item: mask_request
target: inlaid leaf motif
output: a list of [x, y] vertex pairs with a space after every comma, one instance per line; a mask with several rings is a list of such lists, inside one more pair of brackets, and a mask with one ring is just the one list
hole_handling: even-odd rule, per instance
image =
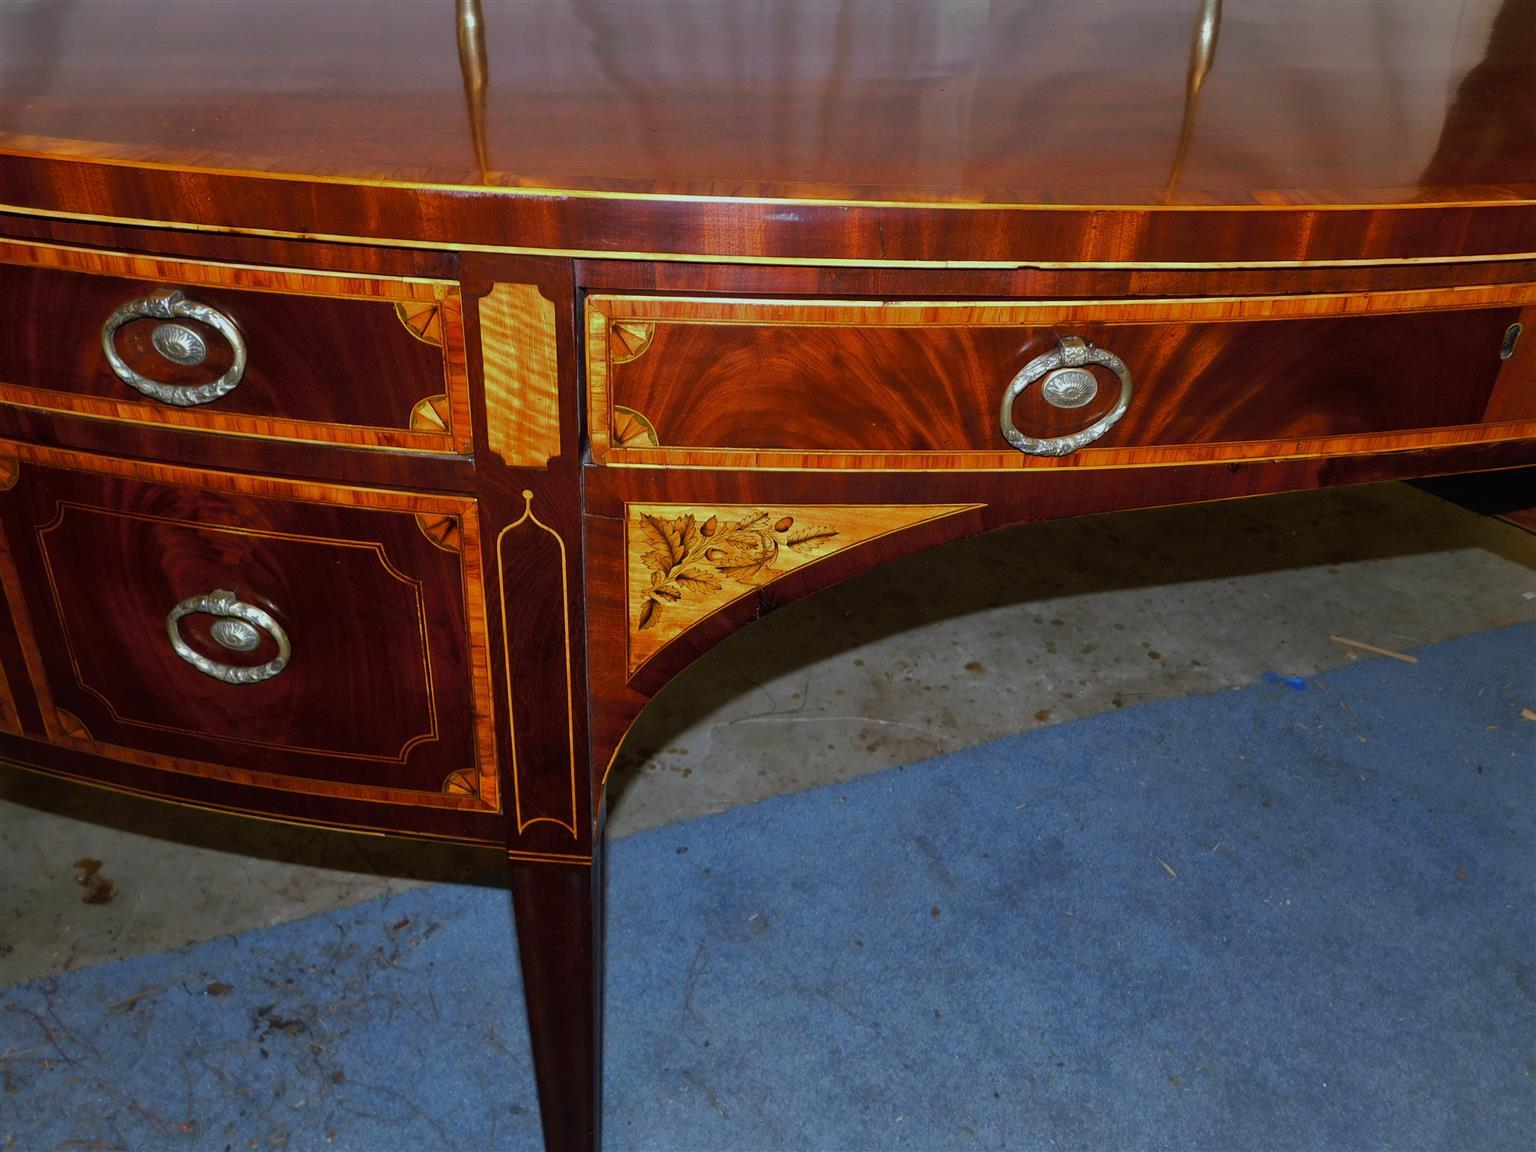
[[766, 582], [773, 575], [768, 570], [772, 556], [758, 560], [719, 568], [722, 574], [731, 579], [750, 586], [757, 586]]
[[645, 513], [641, 518], [642, 527], [649, 542], [653, 544], [652, 550], [646, 554], [645, 559], [650, 568], [668, 571], [680, 564], [687, 558], [690, 550], [700, 539], [694, 515], [690, 514], [671, 520]]
[[691, 566], [678, 573], [676, 583], [688, 591], [701, 594], [720, 591], [723, 587], [722, 579], [714, 570], [703, 566]]
[[639, 519], [642, 541], [649, 548], [641, 558], [649, 570], [649, 584], [638, 612], [638, 628], [654, 628], [667, 605], [689, 600], [707, 601], [725, 591], [727, 581], [748, 587], [762, 586], [780, 573], [774, 569], [783, 546], [800, 555], [812, 555], [839, 534], [828, 526], [798, 524], [793, 516], [756, 509], [735, 522], [723, 521], [718, 514], [710, 514], [701, 525], [693, 513], [671, 518], [643, 512]]
[[789, 531], [786, 542], [789, 548], [798, 553], [811, 554], [838, 535], [837, 531], [829, 527], [821, 526], [802, 526]]

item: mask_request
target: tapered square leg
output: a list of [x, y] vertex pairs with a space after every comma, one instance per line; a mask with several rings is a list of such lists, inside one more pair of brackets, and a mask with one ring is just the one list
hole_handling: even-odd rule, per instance
[[527, 1010], [546, 1152], [596, 1152], [600, 1140], [602, 986], [601, 877], [601, 843], [594, 851], [591, 867], [515, 860], [511, 861], [511, 885]]

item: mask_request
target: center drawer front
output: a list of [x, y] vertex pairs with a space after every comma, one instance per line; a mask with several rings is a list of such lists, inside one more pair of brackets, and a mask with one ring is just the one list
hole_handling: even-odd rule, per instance
[[[449, 282], [392, 277], [358, 276], [163, 259], [0, 240], [0, 299], [6, 303], [7, 322], [0, 326], [0, 401], [102, 418], [256, 437], [450, 453], [470, 452], [469, 403], [459, 289]], [[245, 349], [245, 367], [226, 393], [186, 405], [141, 390], [122, 373], [177, 390], [178, 397], [222, 380], [235, 363], [234, 343], [218, 326], [222, 319]], [[204, 315], [150, 315], [152, 296], [179, 291], [184, 305], [212, 309]], [[122, 363], [115, 367], [103, 349], [103, 328], [124, 307], [141, 314], [122, 317], [110, 340]]]
[[[1536, 285], [1511, 285], [1452, 292], [1431, 311], [1427, 294], [1077, 303], [928, 304], [594, 296], [587, 301], [587, 348], [594, 458], [612, 463], [782, 467], [1012, 467], [1056, 463], [1012, 449], [1001, 431], [999, 406], [1010, 379], [1069, 337], [1118, 355], [1134, 380], [1129, 408], [1093, 445], [1070, 451], [1064, 464], [1153, 463], [1173, 450], [1205, 445], [1200, 458], [1242, 458], [1352, 450], [1358, 437], [1412, 434], [1466, 438], [1484, 419], [1536, 418], [1530, 403], [1501, 417], [1488, 416], [1496, 390], [1531, 395], [1536, 340], [1520, 340], [1512, 357], [1500, 359], [1512, 324], [1533, 319]], [[1109, 416], [1123, 390], [1112, 369], [1089, 363], [1099, 391], [1083, 406], [1067, 408], [1048, 404], [1037, 381], [1010, 408], [1017, 429], [1037, 439], [1067, 437]]]
[[[7, 601], [24, 606], [16, 619], [47, 738], [141, 765], [260, 786], [389, 802], [496, 809], [484, 638], [472, 632], [468, 598], [480, 594], [475, 505], [464, 499], [338, 489], [331, 503], [292, 498], [304, 490], [278, 481], [256, 481], [273, 496], [198, 486], [209, 475], [157, 468], [175, 484], [139, 479], [151, 466], [125, 466], [128, 476], [41, 465], [23, 457], [0, 501], [0, 524], [10, 562], [0, 557]], [[223, 611], [197, 603], [174, 624], [184, 646], [213, 669], [213, 675], [177, 653], [167, 625], [172, 609], [223, 590], [268, 618], [244, 629]], [[280, 655], [286, 637], [287, 665], [256, 683], [226, 683], [227, 669], [261, 670]]]

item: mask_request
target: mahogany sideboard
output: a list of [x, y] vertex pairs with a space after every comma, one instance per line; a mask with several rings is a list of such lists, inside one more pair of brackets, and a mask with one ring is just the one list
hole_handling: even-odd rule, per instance
[[3, 0], [0, 40], [0, 756], [37, 771], [210, 810], [506, 848], [547, 1146], [583, 1150], [598, 1145], [603, 784], [628, 726], [666, 680], [723, 637], [784, 603], [905, 553], [1014, 522], [1389, 479], [1506, 470], [1536, 463], [1536, 333], [1536, 219], [1536, 2], [1379, 4], [1190, 0], [966, 4], [423, 1], [385, 5]]

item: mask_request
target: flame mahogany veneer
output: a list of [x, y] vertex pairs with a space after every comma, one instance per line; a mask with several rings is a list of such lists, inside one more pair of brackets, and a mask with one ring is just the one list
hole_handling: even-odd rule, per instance
[[[462, 65], [441, 4], [370, 8], [374, 35], [355, 37], [346, 5], [293, 6], [274, 22], [259, 7], [120, 1], [60, 26], [62, 5], [7, 7], [0, 45], [0, 298], [0, 755], [36, 770], [175, 803], [351, 829], [503, 846], [507, 850], [547, 1146], [591, 1150], [599, 1143], [602, 792], [621, 739], [649, 697], [713, 643], [781, 605], [898, 556], [1005, 524], [1333, 485], [1477, 473], [1481, 501], [1521, 520], [1508, 471], [1536, 463], [1536, 2], [1407, 5], [1363, 19], [1354, 5], [1232, 6], [1151, 0], [977, 6], [816, 4], [486, 3], [480, 57]], [[128, 389], [102, 355], [100, 325], [126, 299], [173, 287], [231, 316], [251, 354], [238, 389], [206, 406], [172, 407]], [[998, 431], [1001, 390], [1027, 361], [1073, 335], [1117, 352], [1136, 379], [1130, 411], [1097, 442], [1063, 457], [1023, 456]], [[292, 638], [289, 666], [258, 684], [219, 683], [175, 654], [165, 624], [172, 605], [222, 588], [253, 604]], [[172, 366], [149, 343], [158, 321], [131, 321], [115, 347], [136, 371], [176, 384], [206, 384], [231, 362], [213, 330], [203, 364]], [[1012, 408], [1025, 432], [1064, 436], [1108, 412], [1119, 385], [1098, 368], [1099, 396], [1079, 410], [1048, 408], [1033, 387]], [[253, 668], [279, 653], [270, 634], [232, 653], [197, 612], [178, 633], [201, 658]], [[1196, 15], [1217, 18], [1214, 55], [1190, 58]]]

